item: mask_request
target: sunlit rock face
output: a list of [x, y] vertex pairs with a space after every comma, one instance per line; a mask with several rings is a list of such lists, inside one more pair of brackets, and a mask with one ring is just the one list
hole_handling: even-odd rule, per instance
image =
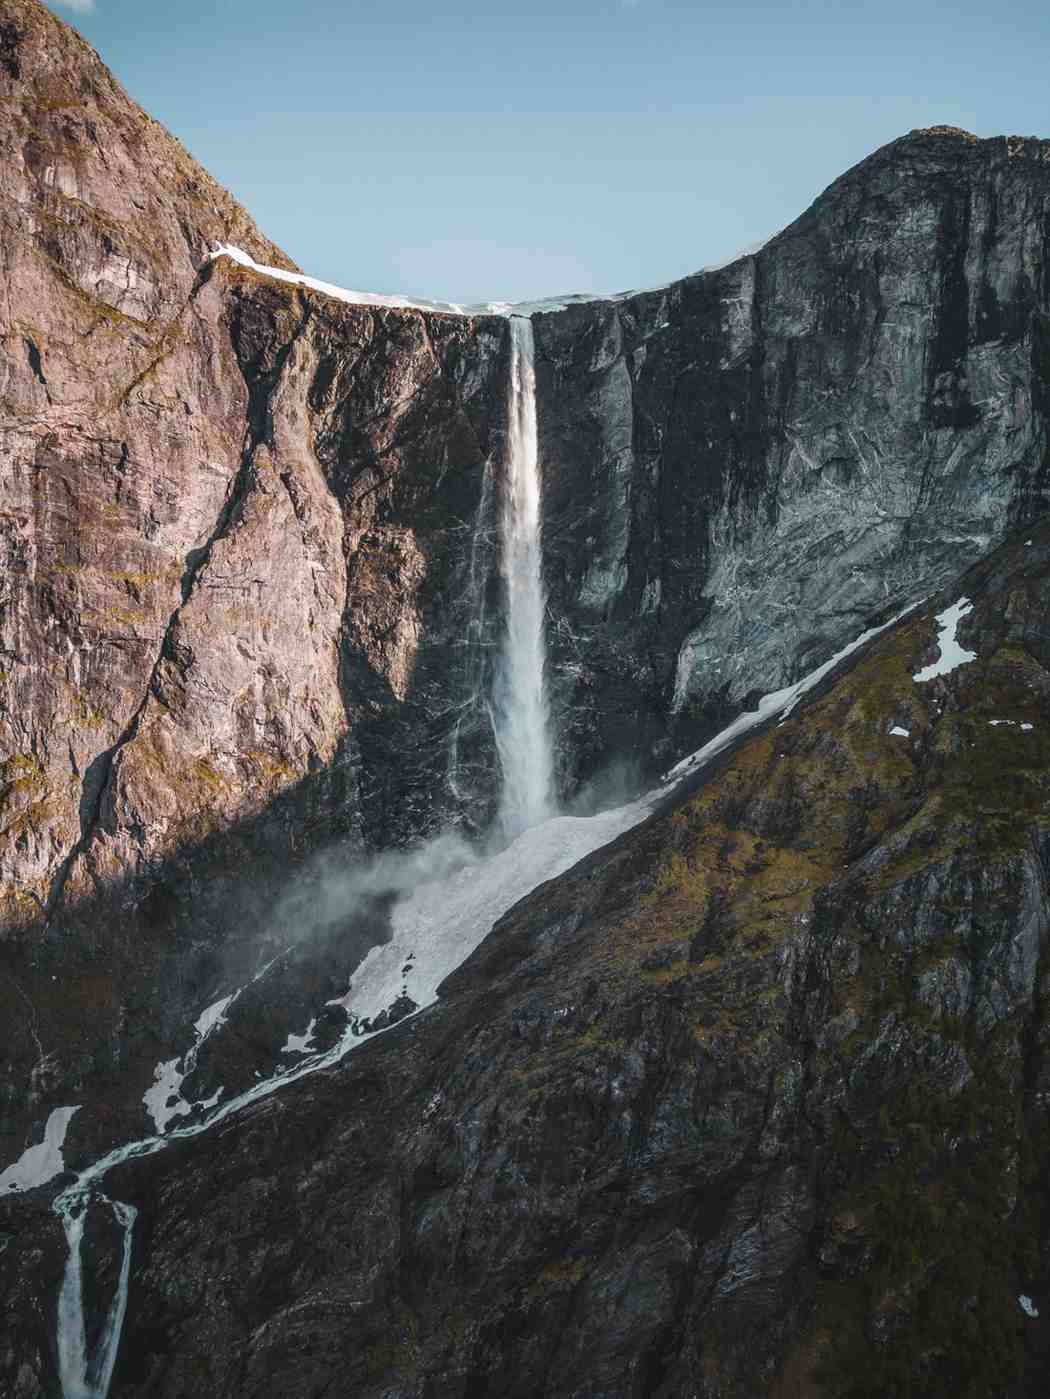
[[647, 757], [666, 740], [686, 745], [754, 692], [775, 689], [825, 657], [875, 609], [914, 599], [991, 546], [1007, 527], [1044, 511], [1048, 484], [1047, 220], [1050, 209], [1050, 145], [1016, 138], [981, 141], [952, 129], [936, 128], [895, 141], [843, 176], [797, 221], [753, 256], [657, 291], [536, 318], [541, 458], [545, 468], [548, 578], [552, 600], [552, 643], [567, 770], [581, 777], [624, 750]]

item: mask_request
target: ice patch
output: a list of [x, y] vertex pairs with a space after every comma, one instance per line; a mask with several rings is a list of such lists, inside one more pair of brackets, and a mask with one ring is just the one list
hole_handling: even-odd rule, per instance
[[0, 1173], [0, 1195], [9, 1191], [24, 1191], [46, 1184], [64, 1171], [63, 1145], [70, 1121], [79, 1109], [79, 1105], [54, 1109], [48, 1117], [42, 1142], [27, 1149], [17, 1161]]
[[313, 1037], [316, 1024], [316, 1019], [312, 1017], [304, 1033], [298, 1036], [290, 1033], [284, 1045], [281, 1050], [281, 1054], [303, 1054], [309, 1052], [309, 1044]]
[[1018, 1297], [1019, 1304], [1026, 1315], [1033, 1319], [1039, 1318], [1039, 1312], [1034, 1303], [1031, 1297], [1025, 1294], [1020, 1294]]
[[958, 625], [963, 616], [971, 612], [973, 606], [967, 597], [963, 597], [935, 618], [940, 632], [939, 639], [940, 657], [912, 677], [916, 683], [926, 683], [935, 678], [949, 674], [961, 665], [969, 663], [976, 659], [976, 653], [967, 650], [959, 645], [956, 635]]

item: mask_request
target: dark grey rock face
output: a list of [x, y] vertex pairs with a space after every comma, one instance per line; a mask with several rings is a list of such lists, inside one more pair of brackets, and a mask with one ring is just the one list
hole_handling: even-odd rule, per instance
[[985, 141], [937, 127], [888, 145], [837, 181], [809, 211], [754, 256], [653, 292], [536, 318], [552, 627], [565, 736], [564, 764], [576, 779], [617, 753], [680, 750], [752, 694], [778, 688], [827, 658], [874, 612], [916, 600], [994, 544], [1008, 527], [1045, 511], [1049, 479], [1047, 315], [1050, 304], [1050, 144], [1012, 137]]
[[[438, 1006], [323, 1072], [248, 1108], [217, 1131], [111, 1172], [108, 1189], [141, 1210], [132, 1295], [112, 1399], [222, 1394], [234, 1399], [309, 1399], [339, 1388], [356, 1396], [660, 1399], [874, 1399], [907, 1392], [977, 1399], [1036, 1399], [1044, 1393], [1048, 1251], [1047, 876], [1050, 530], [1041, 526], [969, 573], [936, 607], [964, 593], [975, 601], [958, 634], [975, 659], [930, 684], [912, 678], [937, 649], [932, 605], [884, 634], [786, 723], [749, 737], [659, 815], [520, 903], [444, 986]], [[18, 1331], [0, 1375], [29, 1377], [16, 1396], [54, 1392], [45, 1329], [33, 1300], [56, 1283], [61, 1251], [53, 1220], [28, 1210], [19, 1220], [21, 1247], [0, 1296]], [[111, 1284], [115, 1242], [99, 1227], [87, 1254], [102, 1297]]]

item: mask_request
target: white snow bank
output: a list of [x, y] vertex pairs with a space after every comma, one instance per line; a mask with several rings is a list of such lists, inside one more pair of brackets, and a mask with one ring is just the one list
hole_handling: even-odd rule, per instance
[[956, 638], [957, 627], [962, 617], [971, 612], [973, 605], [966, 597], [961, 597], [958, 601], [935, 618], [940, 632], [939, 639], [940, 657], [912, 677], [916, 683], [925, 683], [950, 673], [960, 666], [976, 660], [976, 654], [961, 647]]
[[203, 1011], [194, 1024], [195, 1042], [184, 1056], [160, 1063], [154, 1069], [154, 1082], [144, 1095], [142, 1099], [158, 1133], [163, 1134], [172, 1118], [189, 1114], [196, 1108], [204, 1109], [215, 1105], [222, 1091], [221, 1087], [209, 1100], [191, 1103], [181, 1095], [181, 1083], [194, 1071], [200, 1049], [210, 1036], [225, 1024], [227, 1010], [240, 994], [239, 990], [215, 1001]]
[[445, 878], [424, 882], [393, 908], [391, 941], [371, 949], [354, 974], [346, 994], [331, 1003], [345, 1006], [355, 1031], [368, 1033], [372, 1020], [401, 997], [408, 996], [420, 1010], [436, 1000], [438, 984], [468, 957], [505, 912], [541, 884], [566, 871], [586, 856], [648, 816], [655, 798], [651, 795], [631, 804], [589, 817], [557, 816], [522, 833], [509, 847], [488, 859], [472, 861]]
[[280, 1053], [285, 1054], [302, 1054], [310, 1052], [309, 1046], [313, 1036], [316, 1024], [316, 1019], [312, 1018], [303, 1034], [297, 1036], [290, 1032]]
[[413, 298], [397, 295], [384, 295], [348, 290], [312, 277], [257, 263], [243, 250], [233, 245], [222, 244], [211, 253], [211, 261], [223, 255], [256, 272], [276, 280], [309, 288], [349, 304], [395, 308], [428, 310], [462, 315], [467, 313], [465, 308], [455, 303]]
[[[234, 245], [221, 244], [212, 251], [209, 260], [225, 256], [255, 272], [286, 283], [303, 286], [352, 305], [421, 310], [458, 315], [489, 315], [530, 317], [534, 314], [561, 311], [572, 305], [599, 302], [620, 302], [638, 295], [666, 290], [672, 283], [613, 294], [574, 292], [537, 300], [514, 302], [503, 300], [463, 304], [436, 299], [416, 298], [398, 294], [379, 294], [346, 289], [312, 277], [257, 263], [248, 253]], [[747, 256], [752, 256], [769, 242], [768, 238], [754, 243], [730, 256], [700, 269], [699, 274], [719, 270]]]
[[804, 694], [813, 688], [844, 659], [855, 652], [867, 642], [887, 629], [917, 607], [916, 602], [884, 623], [868, 630], [837, 652], [826, 662], [793, 685], [771, 693], [761, 698], [757, 711], [747, 711], [696, 753], [678, 763], [667, 775], [667, 779], [674, 779], [694, 771], [722, 751], [739, 736], [777, 714], [781, 714], [781, 723], [788, 717]]
[[0, 1192], [28, 1190], [47, 1183], [64, 1171], [63, 1146], [70, 1121], [79, 1109], [79, 1105], [57, 1108], [50, 1113], [45, 1127], [43, 1142], [27, 1149], [17, 1161], [0, 1173]]

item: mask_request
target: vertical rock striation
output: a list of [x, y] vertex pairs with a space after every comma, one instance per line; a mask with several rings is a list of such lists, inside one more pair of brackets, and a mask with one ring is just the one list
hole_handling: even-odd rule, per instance
[[932, 128], [889, 144], [835, 182], [804, 215], [756, 254], [661, 289], [536, 318], [541, 456], [546, 468], [548, 568], [560, 710], [570, 715], [563, 761], [577, 779], [624, 750], [646, 756], [670, 731], [674, 750], [694, 742], [754, 693], [776, 689], [830, 655], [874, 610], [916, 599], [986, 550], [1011, 526], [1045, 511], [1050, 478], [1047, 330], [1050, 307], [1050, 142], [1016, 138], [982, 140], [949, 128]]

